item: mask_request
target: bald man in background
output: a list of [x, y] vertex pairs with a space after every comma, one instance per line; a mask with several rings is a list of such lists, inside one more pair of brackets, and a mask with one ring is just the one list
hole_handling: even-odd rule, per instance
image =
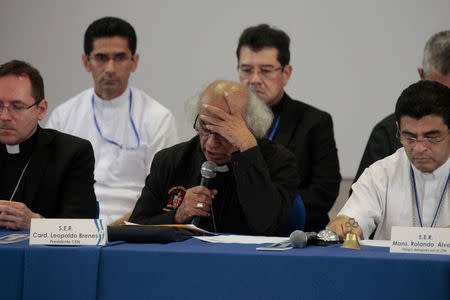
[[[200, 217], [199, 226], [209, 231], [261, 235], [282, 235], [284, 226], [294, 200], [299, 179], [295, 165], [295, 157], [283, 147], [263, 138], [271, 124], [273, 116], [269, 108], [248, 89], [241, 84], [229, 81], [215, 81], [186, 105], [188, 116], [198, 134], [191, 140], [161, 151], [156, 154], [143, 191], [130, 218], [131, 222], [143, 224], [177, 224], [190, 223], [194, 217]], [[207, 160], [218, 164], [216, 177], [210, 180], [209, 187], [200, 186], [200, 167]]]

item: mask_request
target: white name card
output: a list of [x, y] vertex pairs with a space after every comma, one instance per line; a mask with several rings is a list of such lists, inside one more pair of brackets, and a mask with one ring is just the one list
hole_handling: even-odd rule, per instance
[[391, 233], [391, 240], [390, 253], [409, 253], [432, 254], [450, 255], [450, 228], [440, 228], [418, 227], [405, 227], [393, 226]]
[[31, 219], [30, 236], [29, 241], [29, 245], [105, 245], [107, 241], [107, 228], [103, 223], [103, 219]]

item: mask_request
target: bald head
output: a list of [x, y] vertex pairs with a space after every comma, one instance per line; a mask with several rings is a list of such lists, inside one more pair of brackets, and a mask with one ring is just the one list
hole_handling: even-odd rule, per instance
[[[247, 112], [247, 108], [251, 98], [251, 94], [247, 88], [240, 84], [232, 81], [223, 80], [219, 80], [210, 84], [204, 91], [201, 96], [199, 105], [206, 104], [216, 106], [220, 108], [229, 113], [232, 111], [240, 112], [243, 118], [245, 118]], [[228, 104], [224, 96], [224, 92], [228, 93]]]
[[[269, 107], [262, 101], [247, 87], [236, 82], [224, 80], [218, 80], [210, 84], [196, 95], [187, 101], [185, 105], [186, 118], [193, 124], [202, 104], [207, 104], [215, 106], [229, 113], [231, 108], [234, 112], [239, 112], [244, 119], [247, 126], [254, 135], [258, 138], [264, 137], [272, 122], [273, 115]], [[224, 96], [226, 91], [228, 94], [228, 104]]]

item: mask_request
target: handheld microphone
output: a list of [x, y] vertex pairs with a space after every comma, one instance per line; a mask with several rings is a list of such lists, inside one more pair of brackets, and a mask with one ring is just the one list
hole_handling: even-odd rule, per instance
[[209, 180], [216, 177], [216, 171], [217, 167], [216, 163], [215, 163], [211, 161], [206, 161], [202, 164], [200, 172], [202, 176], [200, 184], [202, 186], [208, 187]]
[[[209, 181], [211, 179], [216, 177], [216, 171], [217, 167], [216, 163], [215, 163], [211, 161], [206, 161], [202, 164], [201, 169], [201, 178], [200, 185], [203, 186], [208, 187]], [[193, 217], [193, 218], [191, 223], [196, 226], [198, 226], [200, 221], [200, 217], [198, 216]]]

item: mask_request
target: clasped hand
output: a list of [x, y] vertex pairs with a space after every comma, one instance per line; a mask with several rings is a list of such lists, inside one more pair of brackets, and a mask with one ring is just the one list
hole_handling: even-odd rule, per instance
[[23, 203], [14, 201], [0, 200], [0, 227], [2, 227], [17, 230], [30, 230], [31, 218], [40, 218], [40, 215], [33, 212]]

